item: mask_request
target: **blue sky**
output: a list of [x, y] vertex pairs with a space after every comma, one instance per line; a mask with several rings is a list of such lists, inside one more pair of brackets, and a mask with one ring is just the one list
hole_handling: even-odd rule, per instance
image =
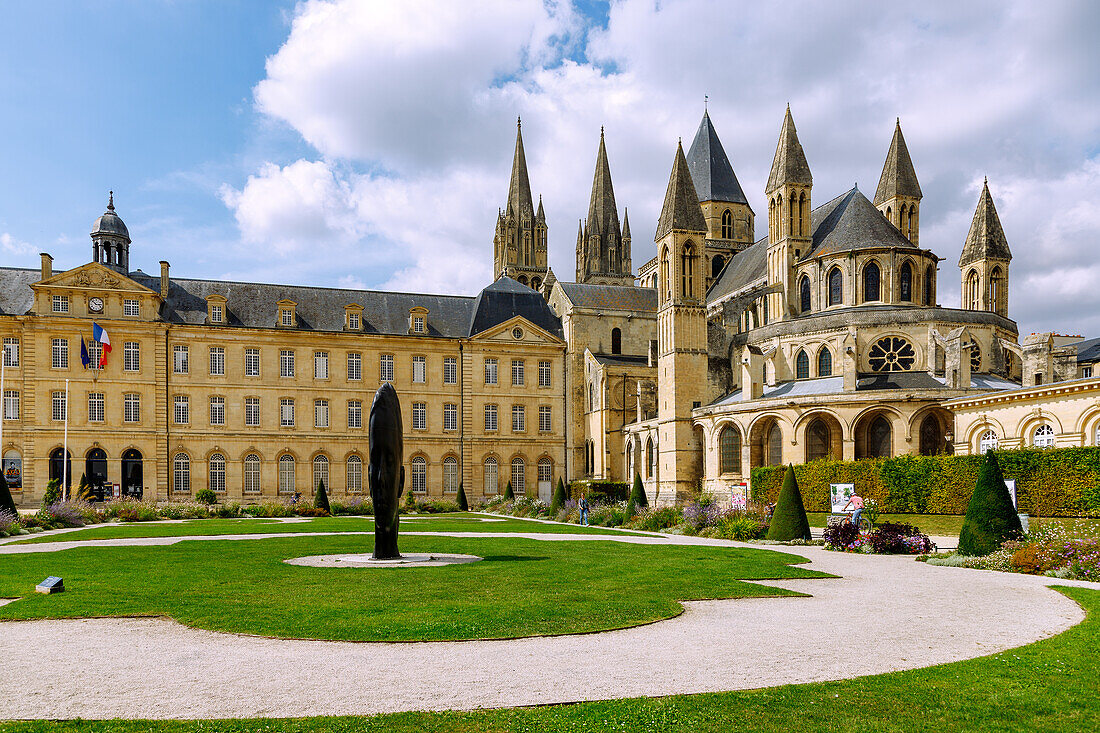
[[678, 136], [690, 142], [709, 94], [711, 116], [764, 231], [763, 188], [786, 102], [790, 105], [814, 176], [814, 204], [823, 203], [856, 183], [871, 195], [898, 115], [923, 188], [921, 243], [941, 255], [941, 302], [958, 305], [957, 257], [986, 174], [1013, 251], [1009, 310], [1021, 328], [1100, 335], [1100, 309], [1091, 306], [1100, 269], [1100, 54], [1100, 7], [1086, 2], [930, 2], [902, 8], [855, 2], [794, 2], [780, 16], [767, 4], [708, 0], [593, 2], [487, 0], [479, 3], [316, 0], [305, 2], [113, 2], [22, 3], [5, 8], [7, 40], [0, 48], [0, 162], [0, 257], [5, 265], [36, 267], [40, 250], [54, 254], [57, 268], [78, 265], [89, 259], [88, 232], [111, 188], [133, 238], [131, 265], [151, 272], [166, 258], [180, 276], [460, 293], [475, 292], [491, 278], [491, 241], [496, 209], [504, 203], [517, 114], [521, 114], [534, 194], [543, 194], [550, 227], [551, 263], [560, 279], [571, 279], [577, 219], [585, 214], [600, 126], [604, 124], [618, 204], [630, 208], [636, 266], [652, 256], [651, 236]]

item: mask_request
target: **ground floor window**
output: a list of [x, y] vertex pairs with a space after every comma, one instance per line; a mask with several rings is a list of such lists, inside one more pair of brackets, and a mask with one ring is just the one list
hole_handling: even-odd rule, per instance
[[1048, 424], [1043, 424], [1036, 428], [1033, 435], [1033, 446], [1039, 448], [1054, 447], [1054, 429]]
[[538, 472], [538, 479], [539, 483], [550, 483], [552, 480], [552, 461], [548, 458], [544, 458], [539, 461], [537, 468]]
[[525, 461], [518, 457], [512, 460], [511, 469], [511, 480], [513, 492], [516, 496], [521, 496], [525, 494]]
[[458, 463], [456, 458], [452, 456], [447, 456], [443, 462], [443, 487], [445, 493], [456, 493], [458, 489]]
[[244, 480], [243, 491], [246, 493], [260, 493], [260, 460], [258, 456], [254, 454], [249, 454], [244, 461]]
[[279, 459], [278, 468], [279, 479], [278, 488], [279, 493], [294, 494], [296, 489], [295, 480], [295, 461], [292, 455], [284, 455]]
[[427, 489], [427, 483], [426, 479], [427, 471], [427, 465], [426, 460], [422, 457], [414, 457], [411, 462], [411, 490], [416, 493], [426, 493]]
[[213, 453], [208, 460], [209, 488], [216, 492], [224, 492], [226, 487], [225, 485], [226, 471], [225, 456], [219, 453]]
[[484, 494], [497, 494], [499, 490], [498, 463], [495, 457], [488, 457], [484, 464]]
[[330, 489], [329, 478], [329, 462], [327, 457], [323, 455], [319, 455], [314, 458], [313, 465], [313, 489], [316, 490], [321, 482], [325, 485], [326, 491]]
[[348, 456], [346, 464], [347, 468], [346, 486], [349, 493], [356, 493], [362, 491], [362, 461], [360, 457], [356, 455]]
[[998, 446], [999, 440], [998, 434], [994, 430], [989, 430], [981, 435], [979, 442], [979, 452], [984, 454], [987, 450], [996, 450]]
[[176, 492], [190, 492], [191, 488], [190, 483], [190, 463], [188, 455], [184, 453], [177, 453], [173, 462], [173, 490]]

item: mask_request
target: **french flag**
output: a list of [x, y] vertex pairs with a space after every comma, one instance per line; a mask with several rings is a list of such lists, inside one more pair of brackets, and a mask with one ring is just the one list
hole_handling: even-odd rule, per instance
[[108, 333], [98, 324], [93, 321], [93, 332], [92, 336], [93, 340], [99, 342], [102, 347], [102, 353], [99, 365], [101, 369], [105, 366], [108, 354], [112, 349]]

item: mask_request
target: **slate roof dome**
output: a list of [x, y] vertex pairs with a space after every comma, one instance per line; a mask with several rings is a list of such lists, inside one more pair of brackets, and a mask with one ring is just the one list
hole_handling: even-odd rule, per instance
[[540, 293], [507, 276], [503, 276], [495, 282], [482, 290], [475, 299], [469, 332], [471, 336], [485, 331], [516, 316], [521, 316], [537, 326], [558, 337], [562, 337], [562, 329], [560, 320], [553, 312], [546, 301]]
[[115, 211], [113, 200], [113, 190], [109, 195], [109, 202], [106, 211], [95, 221], [91, 235], [94, 236], [98, 234], [109, 234], [124, 237], [129, 243], [130, 239], [127, 227]]

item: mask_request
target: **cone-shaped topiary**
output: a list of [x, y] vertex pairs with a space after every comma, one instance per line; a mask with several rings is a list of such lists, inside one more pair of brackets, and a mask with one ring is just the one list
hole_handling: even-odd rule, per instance
[[467, 497], [464, 490], [464, 485], [460, 481], [460, 483], [457, 495], [457, 502], [458, 506], [461, 511], [469, 511], [469, 505]]
[[550, 509], [550, 518], [555, 518], [560, 511], [566, 500], [565, 487], [562, 479], [560, 475], [552, 499]]
[[1023, 538], [1022, 526], [995, 456], [990, 449], [984, 458], [959, 536], [958, 553], [962, 555], [975, 556], [986, 555], [1001, 548], [1001, 543], [1007, 540]]
[[322, 509], [327, 512], [331, 513], [330, 505], [323, 479], [319, 479], [314, 502], [315, 508]]
[[811, 531], [801, 495], [793, 469], [789, 464], [773, 514], [767, 535], [767, 540], [786, 541], [798, 539], [811, 540]]
[[512, 485], [510, 481], [508, 481], [506, 486], [506, 490], [504, 496], [504, 501], [513, 501], [515, 498]]
[[0, 477], [0, 512], [9, 512], [17, 517], [18, 515], [10, 489], [6, 480]]
[[636, 515], [639, 507], [643, 507], [647, 505], [647, 501], [640, 477], [636, 474], [632, 490], [628, 498], [625, 514], [625, 518], [628, 520]]

